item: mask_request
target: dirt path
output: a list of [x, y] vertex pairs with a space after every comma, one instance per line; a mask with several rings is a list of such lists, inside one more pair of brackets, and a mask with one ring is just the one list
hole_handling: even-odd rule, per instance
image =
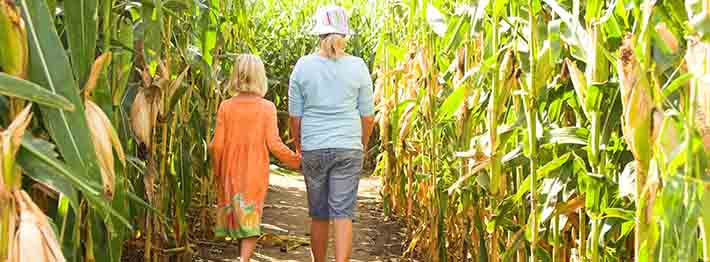
[[[270, 179], [270, 186], [264, 213], [262, 224], [264, 235], [256, 254], [254, 260], [260, 262], [282, 261], [286, 262], [311, 261], [308, 240], [309, 225], [305, 185], [302, 176], [292, 176], [272, 175]], [[358, 197], [357, 219], [354, 224], [354, 243], [352, 262], [381, 262], [398, 261], [402, 251], [403, 239], [401, 229], [396, 222], [385, 221], [379, 196], [380, 179], [375, 177], [363, 177], [360, 182]], [[196, 259], [198, 261], [234, 261], [237, 256], [236, 248], [234, 245], [214, 250], [216, 254], [209, 254], [210, 258]], [[329, 251], [330, 261], [333, 261], [333, 241], [331, 240]]]

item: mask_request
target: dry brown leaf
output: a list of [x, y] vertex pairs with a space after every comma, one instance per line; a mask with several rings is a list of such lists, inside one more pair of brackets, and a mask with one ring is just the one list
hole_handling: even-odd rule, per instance
[[32, 104], [28, 104], [15, 118], [5, 131], [2, 132], [3, 145], [3, 150], [6, 150], [14, 156], [18, 149], [25, 131], [31, 120], [33, 115], [31, 110]]
[[103, 69], [105, 64], [110, 63], [112, 56], [112, 52], [106, 52], [97, 58], [93, 64], [90, 73], [89, 77], [84, 86], [83, 94], [85, 98], [90, 97], [93, 91], [96, 87], [97, 81]]

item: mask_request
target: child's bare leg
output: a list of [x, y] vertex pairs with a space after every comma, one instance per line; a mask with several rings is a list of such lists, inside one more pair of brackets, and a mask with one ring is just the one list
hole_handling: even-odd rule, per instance
[[258, 237], [253, 237], [249, 238], [246, 238], [241, 240], [240, 247], [240, 252], [241, 262], [250, 262], [252, 256], [257, 244]]

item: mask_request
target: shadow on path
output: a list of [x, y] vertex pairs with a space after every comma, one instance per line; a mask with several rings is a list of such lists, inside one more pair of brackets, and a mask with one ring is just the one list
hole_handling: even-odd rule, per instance
[[[302, 177], [296, 176], [271, 175], [269, 191], [265, 205], [262, 226], [264, 235], [260, 241], [258, 249], [253, 259], [260, 262], [269, 262], [276, 261], [291, 262], [310, 261], [309, 234], [309, 223], [305, 185]], [[358, 197], [357, 219], [354, 223], [353, 256], [351, 262], [372, 262], [399, 261], [403, 248], [404, 236], [398, 223], [385, 220], [379, 196], [380, 180], [376, 177], [363, 177], [360, 182]], [[219, 254], [210, 255], [211, 259], [195, 259], [199, 261], [237, 261], [238, 252], [235, 245], [226, 245], [220, 250], [216, 250]], [[331, 240], [329, 244], [329, 261], [334, 261], [333, 255], [334, 251], [332, 238], [333, 230], [331, 226]]]

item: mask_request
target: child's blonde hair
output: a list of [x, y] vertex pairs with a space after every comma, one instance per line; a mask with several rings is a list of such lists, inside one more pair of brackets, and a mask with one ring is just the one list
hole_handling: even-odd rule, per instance
[[336, 59], [345, 56], [346, 39], [342, 35], [336, 34], [331, 34], [327, 35], [322, 35], [320, 42], [320, 50], [322, 54], [327, 58], [332, 59]]
[[263, 97], [268, 92], [267, 79], [264, 65], [259, 57], [251, 54], [242, 54], [237, 57], [231, 78], [230, 85], [233, 90], [237, 93], [252, 93], [257, 94]]

